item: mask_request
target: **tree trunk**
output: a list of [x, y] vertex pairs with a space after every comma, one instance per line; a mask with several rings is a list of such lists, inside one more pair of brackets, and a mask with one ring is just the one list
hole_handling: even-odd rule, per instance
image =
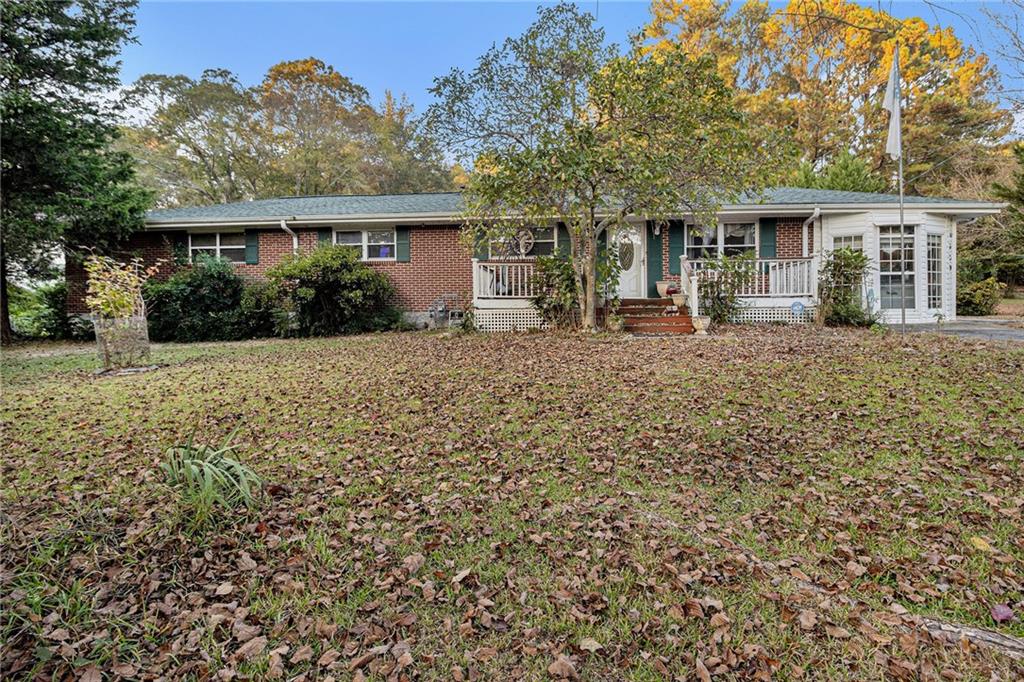
[[584, 330], [592, 332], [597, 331], [596, 313], [597, 303], [596, 278], [596, 244], [592, 244], [585, 255], [585, 260], [583, 264], [584, 283], [582, 301], [582, 325]]
[[7, 346], [13, 342], [13, 334], [10, 319], [8, 288], [8, 279], [6, 253], [3, 247], [2, 239], [0, 239], [0, 345]]

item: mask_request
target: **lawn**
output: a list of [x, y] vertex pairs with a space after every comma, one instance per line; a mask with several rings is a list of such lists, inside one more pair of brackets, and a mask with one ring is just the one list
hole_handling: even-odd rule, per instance
[[[710, 339], [411, 334], [159, 347], [155, 372], [97, 378], [91, 354], [73, 347], [17, 349], [3, 356], [2, 530], [1, 676], [215, 677], [354, 679], [797, 679], [1013, 679], [1024, 675], [1024, 662], [992, 649], [937, 641], [922, 626], [935, 621], [1024, 637], [1024, 347], [946, 338], [777, 328], [740, 330]], [[167, 447], [190, 437], [216, 445], [237, 427], [238, 455], [265, 480], [267, 494], [258, 510], [225, 512], [202, 526], [157, 469]], [[1008, 606], [1015, 618], [997, 623], [992, 608]]]

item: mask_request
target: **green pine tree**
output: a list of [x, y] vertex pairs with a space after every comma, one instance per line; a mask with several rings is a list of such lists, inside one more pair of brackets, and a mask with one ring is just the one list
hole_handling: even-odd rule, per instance
[[22, 0], [4, 3], [0, 19], [0, 116], [4, 122], [0, 134], [0, 217], [4, 226], [0, 246], [0, 319], [3, 344], [12, 340], [6, 289], [10, 272], [32, 276], [51, 274], [56, 253], [74, 254], [83, 245], [102, 249], [113, 245], [141, 225], [150, 196], [137, 185], [131, 156], [111, 148], [118, 134], [116, 122], [120, 104], [103, 95], [119, 86], [117, 53], [133, 37], [135, 0]]

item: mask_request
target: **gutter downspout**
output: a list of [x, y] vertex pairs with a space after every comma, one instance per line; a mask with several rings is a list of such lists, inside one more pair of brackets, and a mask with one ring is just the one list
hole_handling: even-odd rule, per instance
[[287, 224], [287, 219], [281, 219], [280, 224], [281, 229], [292, 237], [292, 244], [293, 254], [299, 254], [299, 241], [298, 236]]
[[821, 211], [820, 207], [816, 206], [811, 216], [804, 221], [802, 225], [802, 256], [806, 258], [809, 254], [808, 225], [815, 221], [821, 216]]

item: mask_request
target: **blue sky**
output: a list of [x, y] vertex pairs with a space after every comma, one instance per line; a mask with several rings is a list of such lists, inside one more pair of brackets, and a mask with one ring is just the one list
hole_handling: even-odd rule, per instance
[[[420, 112], [429, 103], [432, 80], [455, 66], [471, 69], [477, 57], [493, 43], [522, 32], [534, 19], [538, 2], [205, 2], [160, 2], [143, 0], [137, 12], [137, 43], [123, 52], [122, 80], [127, 83], [146, 73], [198, 75], [206, 68], [226, 68], [236, 73], [246, 85], [258, 83], [269, 66], [281, 61], [316, 56], [368, 89], [374, 102], [381, 99], [385, 89], [406, 94]], [[962, 39], [974, 45], [986, 40], [980, 2], [871, 2], [898, 16], [921, 16], [930, 22], [953, 26]], [[630, 33], [644, 24], [649, 15], [647, 2], [590, 1], [578, 3], [596, 15], [611, 41], [624, 43]]]

